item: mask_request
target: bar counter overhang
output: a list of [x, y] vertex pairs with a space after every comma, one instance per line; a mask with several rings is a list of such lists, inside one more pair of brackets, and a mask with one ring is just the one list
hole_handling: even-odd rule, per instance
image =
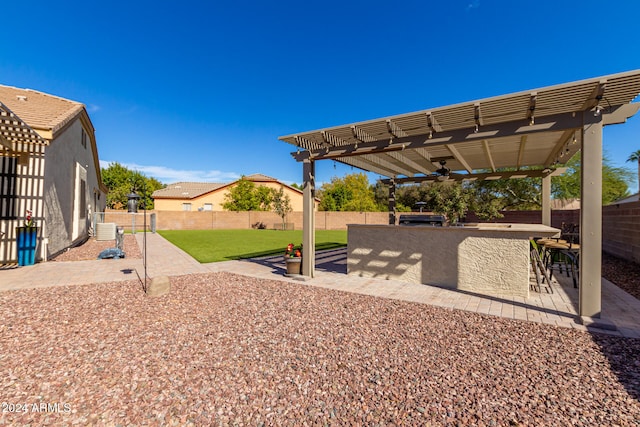
[[530, 259], [529, 239], [533, 237], [551, 237], [558, 234], [560, 230], [540, 224], [478, 224], [446, 227], [421, 226], [372, 225], [350, 224], [348, 230], [347, 274], [365, 277], [381, 277], [413, 283], [434, 285], [474, 293], [493, 296], [529, 297]]

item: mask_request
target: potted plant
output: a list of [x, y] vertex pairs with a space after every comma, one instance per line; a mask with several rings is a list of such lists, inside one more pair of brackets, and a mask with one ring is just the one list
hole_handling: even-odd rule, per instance
[[17, 252], [18, 256], [18, 265], [21, 266], [33, 265], [35, 262], [35, 254], [37, 243], [37, 236], [38, 228], [35, 223], [31, 210], [26, 210], [26, 216], [23, 227], [17, 227], [16, 230]]
[[287, 271], [286, 275], [297, 275], [301, 274], [302, 247], [302, 245], [296, 247], [292, 242], [287, 246], [284, 257]]

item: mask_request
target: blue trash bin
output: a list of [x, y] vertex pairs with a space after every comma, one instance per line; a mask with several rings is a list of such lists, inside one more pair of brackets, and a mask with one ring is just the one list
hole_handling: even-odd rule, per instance
[[16, 229], [17, 241], [18, 266], [24, 266], [33, 265], [35, 262], [35, 255], [37, 243], [37, 237], [38, 227], [19, 227]]

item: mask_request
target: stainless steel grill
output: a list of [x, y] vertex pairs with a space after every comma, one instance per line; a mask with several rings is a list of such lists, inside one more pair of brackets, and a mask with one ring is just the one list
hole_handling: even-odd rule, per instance
[[445, 217], [442, 215], [400, 215], [399, 220], [399, 225], [408, 226], [443, 226], [445, 222]]

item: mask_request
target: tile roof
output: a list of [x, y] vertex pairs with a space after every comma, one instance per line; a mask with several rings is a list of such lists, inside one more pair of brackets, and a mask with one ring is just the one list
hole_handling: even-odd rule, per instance
[[261, 174], [254, 174], [243, 177], [247, 180], [252, 181], [267, 181], [280, 182], [275, 178], [271, 177]]
[[168, 185], [165, 188], [154, 191], [152, 195], [153, 198], [169, 198], [192, 199], [213, 191], [227, 185], [226, 183], [214, 183], [192, 182], [179, 182]]
[[0, 85], [0, 101], [32, 128], [36, 129], [49, 130], [53, 133], [62, 128], [78, 115], [85, 108], [82, 103], [77, 102], [29, 89], [24, 89], [8, 86]]

